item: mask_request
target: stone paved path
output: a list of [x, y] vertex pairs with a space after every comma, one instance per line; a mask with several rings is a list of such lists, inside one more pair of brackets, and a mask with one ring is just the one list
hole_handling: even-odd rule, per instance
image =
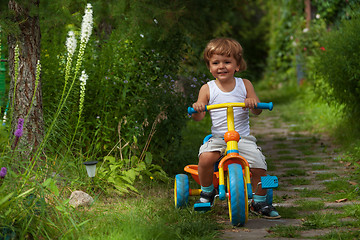
[[[258, 140], [258, 144], [263, 150], [264, 155], [267, 157], [269, 174], [278, 176], [279, 180], [279, 188], [274, 190], [274, 204], [277, 208], [283, 217], [278, 220], [266, 220], [249, 214], [249, 221], [244, 227], [234, 228], [229, 226], [219, 239], [290, 239], [285, 237], [279, 237], [271, 234], [270, 227], [287, 225], [290, 226], [302, 226], [303, 220], [306, 216], [315, 212], [337, 212], [341, 211], [341, 206], [359, 203], [354, 201], [337, 199], [337, 192], [327, 191], [326, 185], [331, 182], [342, 179], [344, 184], [350, 185], [355, 183], [348, 180], [350, 167], [338, 160], [339, 154], [328, 137], [304, 132], [295, 132], [291, 130], [296, 126], [283, 123], [279, 117], [272, 113], [266, 113], [258, 117], [252, 117], [252, 134], [256, 136]], [[328, 233], [333, 229], [329, 228], [314, 230], [306, 230], [299, 231], [296, 237], [298, 239], [316, 239], [320, 236]], [[315, 206], [305, 212], [303, 211], [292, 216], [291, 212], [296, 212], [296, 206], [306, 206], [306, 204]]]

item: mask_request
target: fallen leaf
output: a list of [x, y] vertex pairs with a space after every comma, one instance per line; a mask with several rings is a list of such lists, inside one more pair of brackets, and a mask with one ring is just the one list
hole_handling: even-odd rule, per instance
[[358, 185], [358, 183], [351, 181], [349, 181], [349, 184], [352, 185]]
[[342, 198], [344, 199], [339, 199], [334, 202], [339, 203], [344, 202], [348, 200], [347, 198]]

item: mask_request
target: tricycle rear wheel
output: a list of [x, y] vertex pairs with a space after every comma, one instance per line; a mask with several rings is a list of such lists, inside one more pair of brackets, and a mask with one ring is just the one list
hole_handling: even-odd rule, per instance
[[189, 180], [187, 175], [185, 174], [178, 174], [175, 176], [174, 193], [175, 207], [180, 208], [185, 206], [188, 204], [189, 194]]

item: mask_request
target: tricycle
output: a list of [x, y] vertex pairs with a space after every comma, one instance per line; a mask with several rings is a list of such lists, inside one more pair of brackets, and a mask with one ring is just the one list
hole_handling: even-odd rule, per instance
[[[249, 202], [253, 197], [249, 164], [245, 158], [239, 155], [238, 144], [240, 137], [239, 133], [235, 131], [233, 107], [245, 107], [245, 103], [222, 103], [224, 104], [206, 105], [206, 111], [214, 109], [223, 108], [227, 108], [227, 119], [228, 131], [224, 134], [224, 139], [227, 145], [225, 155], [221, 157], [214, 168], [213, 185], [217, 190], [219, 199], [223, 201], [227, 199], [230, 219], [233, 226], [243, 226], [248, 220]], [[184, 174], [177, 174], [175, 178], [174, 194], [175, 204], [176, 208], [181, 208], [187, 206], [189, 201], [189, 196], [197, 196], [201, 194], [201, 189], [190, 189], [188, 175]], [[278, 187], [278, 178], [275, 176], [262, 176], [260, 184], [263, 189], [268, 189], [267, 198], [268, 203], [272, 205], [272, 189]], [[191, 175], [196, 182], [200, 184], [197, 165], [188, 165], [183, 169]], [[195, 203], [193, 208], [197, 211], [207, 211], [211, 209], [211, 203]], [[273, 106], [272, 102], [268, 103], [257, 103], [257, 108], [273, 110]], [[190, 115], [197, 112], [189, 106], [188, 111]], [[205, 137], [204, 142], [208, 141], [211, 135]]]

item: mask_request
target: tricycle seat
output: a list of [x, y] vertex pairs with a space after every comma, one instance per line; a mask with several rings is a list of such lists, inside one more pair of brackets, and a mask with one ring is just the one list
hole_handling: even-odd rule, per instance
[[[187, 172], [190, 173], [195, 181], [200, 185], [201, 185], [200, 182], [198, 175], [198, 165], [188, 165], [183, 169]], [[213, 184], [215, 188], [217, 188], [219, 184], [219, 172], [214, 172], [213, 179]]]

